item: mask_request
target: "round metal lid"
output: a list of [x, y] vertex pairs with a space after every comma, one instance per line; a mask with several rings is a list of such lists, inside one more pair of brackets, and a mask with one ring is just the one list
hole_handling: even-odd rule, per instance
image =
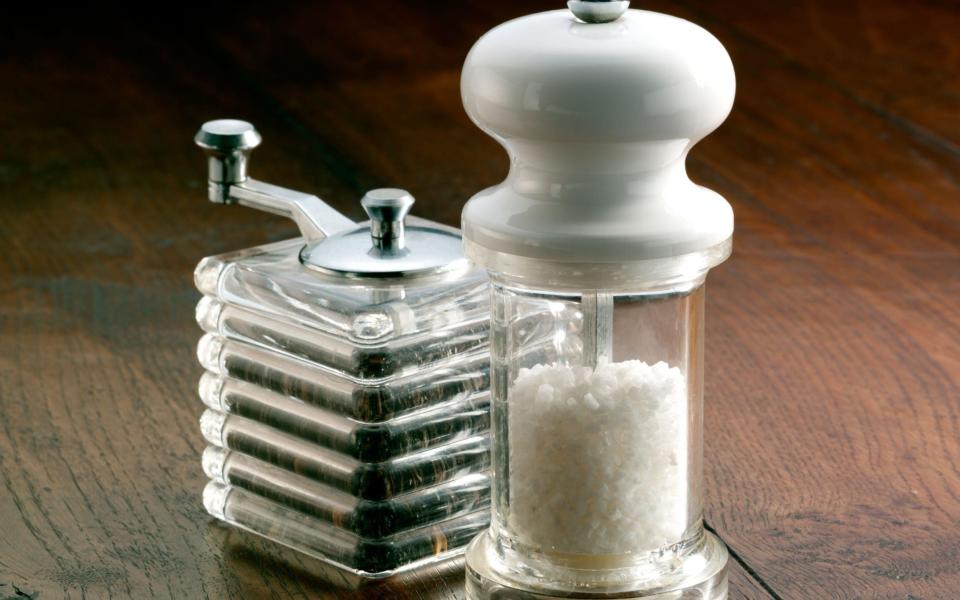
[[366, 224], [307, 245], [301, 251], [300, 260], [304, 265], [328, 274], [352, 278], [409, 278], [452, 271], [468, 266], [464, 255], [461, 238], [454, 230], [420, 225], [406, 226], [404, 220], [414, 202], [413, 198], [406, 190], [385, 188], [369, 191], [361, 202], [371, 220]]

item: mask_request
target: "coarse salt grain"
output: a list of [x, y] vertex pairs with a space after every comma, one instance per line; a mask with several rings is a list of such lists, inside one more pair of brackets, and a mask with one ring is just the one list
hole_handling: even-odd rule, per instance
[[687, 387], [683, 372], [662, 362], [650, 365], [640, 360], [600, 364], [597, 368], [541, 365], [521, 370], [509, 393], [510, 490], [508, 522], [519, 541], [544, 551], [580, 554], [622, 554], [648, 551], [681, 539], [688, 524], [687, 429]]

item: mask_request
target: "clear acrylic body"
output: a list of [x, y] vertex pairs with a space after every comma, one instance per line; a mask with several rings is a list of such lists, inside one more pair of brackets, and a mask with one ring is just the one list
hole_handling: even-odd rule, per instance
[[472, 598], [489, 598], [508, 590], [522, 590], [531, 597], [724, 598], [726, 550], [702, 526], [703, 273], [687, 281], [633, 291], [588, 290], [578, 293], [521, 287], [493, 276], [491, 377], [493, 448], [493, 517], [490, 530], [479, 537], [468, 550], [468, 592]]
[[204, 295], [197, 307], [196, 320], [204, 332], [196, 352], [205, 371], [198, 389], [207, 410], [200, 419], [200, 429], [210, 446], [204, 454], [204, 470], [212, 480], [204, 494], [208, 512], [215, 517], [321, 559], [344, 570], [344, 577], [379, 578], [462, 552], [468, 541], [489, 523], [489, 290], [485, 272], [471, 267], [406, 277], [347, 276], [326, 273], [300, 263], [303, 240], [294, 239], [203, 259], [195, 271], [196, 286]]

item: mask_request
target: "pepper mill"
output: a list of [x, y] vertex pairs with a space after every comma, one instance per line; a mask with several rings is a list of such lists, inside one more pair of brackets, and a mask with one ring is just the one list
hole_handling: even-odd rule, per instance
[[248, 175], [250, 154], [262, 139], [251, 124], [236, 119], [205, 122], [194, 140], [208, 155], [209, 200], [218, 204], [238, 204], [292, 218], [303, 236], [203, 259], [195, 271], [196, 286], [203, 294], [195, 315], [205, 334], [198, 345], [198, 358], [205, 371], [197, 388], [206, 409], [199, 426], [208, 444], [201, 463], [210, 481], [203, 493], [204, 506], [213, 517], [313, 556], [337, 568], [337, 581], [361, 584], [456, 556], [489, 521], [489, 295], [486, 274], [466, 261], [458, 230], [407, 215], [415, 201], [404, 189], [385, 188], [367, 192], [360, 202], [371, 220], [356, 224], [315, 196], [255, 180]]
[[493, 498], [491, 527], [472, 542], [467, 551], [467, 589], [469, 598], [549, 598], [718, 599], [727, 597], [727, 549], [702, 524], [702, 448], [704, 282], [708, 271], [730, 255], [734, 213], [724, 197], [689, 180], [684, 160], [694, 144], [722, 124], [732, 107], [736, 83], [731, 60], [720, 42], [700, 26], [672, 16], [629, 8], [626, 1], [572, 0], [568, 8], [521, 17], [498, 26], [479, 39], [466, 58], [460, 87], [469, 118], [504, 146], [511, 158], [507, 180], [474, 196], [463, 210], [462, 226], [467, 257], [487, 270], [492, 282], [491, 356]]

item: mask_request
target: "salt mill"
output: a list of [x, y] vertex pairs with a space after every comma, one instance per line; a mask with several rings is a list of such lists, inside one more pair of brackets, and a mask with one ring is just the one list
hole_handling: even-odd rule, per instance
[[463, 232], [467, 256], [488, 271], [492, 283], [491, 358], [493, 498], [492, 523], [467, 549], [467, 589], [470, 598], [601, 598], [714, 599], [727, 597], [727, 548], [702, 525], [702, 440], [704, 283], [708, 271], [730, 255], [734, 213], [722, 196], [689, 180], [684, 160], [694, 144], [722, 124], [732, 106], [736, 84], [731, 60], [721, 43], [701, 27], [673, 16], [628, 8], [628, 1], [572, 0], [567, 9], [544, 12], [508, 21], [485, 34], [471, 49], [462, 71], [462, 101], [471, 120], [505, 147], [512, 161], [507, 180], [474, 196], [463, 210]]

